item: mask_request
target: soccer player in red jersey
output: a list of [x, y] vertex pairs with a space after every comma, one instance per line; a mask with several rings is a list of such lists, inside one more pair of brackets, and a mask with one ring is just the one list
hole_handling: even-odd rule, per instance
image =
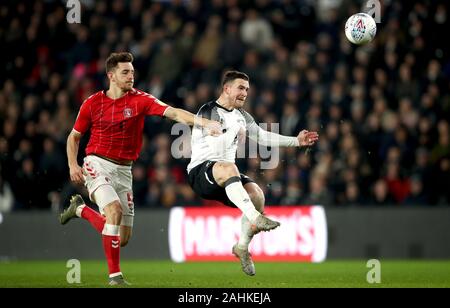
[[[67, 140], [67, 153], [71, 179], [74, 183], [83, 184], [87, 187], [90, 199], [98, 205], [100, 213], [87, 206], [80, 195], [76, 195], [71, 198], [70, 206], [61, 214], [60, 219], [61, 224], [65, 224], [73, 218], [81, 217], [87, 220], [102, 236], [103, 246], [109, 269], [109, 285], [127, 284], [120, 270], [120, 248], [126, 245], [130, 239], [132, 231], [134, 212], [131, 165], [137, 159], [141, 149], [145, 115], [163, 116], [178, 122], [190, 125], [197, 125], [205, 128], [213, 135], [220, 134], [220, 123], [197, 117], [191, 113], [181, 109], [170, 107], [151, 95], [133, 88], [134, 79], [133, 56], [128, 52], [112, 53], [106, 61], [106, 72], [110, 83], [109, 90], [95, 93], [83, 102], [76, 120], [74, 127]], [[89, 129], [91, 134], [86, 150], [83, 167], [78, 166], [77, 157], [80, 139]]]

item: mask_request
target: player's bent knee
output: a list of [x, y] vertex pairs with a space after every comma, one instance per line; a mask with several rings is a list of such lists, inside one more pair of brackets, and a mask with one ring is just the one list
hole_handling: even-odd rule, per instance
[[[119, 224], [122, 211], [121, 205], [119, 201], [120, 199], [113, 187], [105, 184], [106, 185], [101, 185], [95, 189], [92, 193], [92, 200], [99, 206], [100, 212], [106, 216], [108, 223]], [[119, 219], [119, 221], [116, 220]]]
[[112, 214], [118, 214], [122, 215], [122, 209], [121, 205], [119, 201], [113, 201], [112, 203], [108, 204], [105, 208], [105, 213], [107, 208], [107, 212], [111, 213]]
[[235, 164], [226, 162], [217, 162], [213, 167], [213, 175], [217, 183], [222, 186], [229, 178], [236, 176], [240, 176], [239, 170]]
[[222, 162], [218, 162], [220, 163], [216, 163], [213, 168], [218, 169], [217, 171], [224, 175], [239, 175], [239, 171], [237, 167], [234, 163]]
[[121, 205], [119, 201], [113, 201], [113, 202], [107, 205], [104, 210], [108, 221], [108, 218], [115, 222], [115, 223], [119, 224], [121, 220], [122, 216], [122, 209]]
[[234, 164], [228, 164], [225, 169], [227, 174], [229, 177], [236, 176], [240, 176], [240, 173], [236, 165]]

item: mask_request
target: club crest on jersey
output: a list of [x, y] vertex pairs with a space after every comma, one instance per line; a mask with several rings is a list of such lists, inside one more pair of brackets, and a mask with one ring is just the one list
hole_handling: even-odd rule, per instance
[[130, 108], [125, 108], [123, 112], [125, 118], [130, 118], [132, 115], [132, 109]]

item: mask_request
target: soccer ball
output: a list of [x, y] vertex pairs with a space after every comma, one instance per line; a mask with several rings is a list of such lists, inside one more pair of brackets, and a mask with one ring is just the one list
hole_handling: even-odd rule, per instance
[[369, 15], [365, 13], [358, 13], [351, 16], [347, 21], [345, 25], [345, 34], [348, 40], [352, 43], [357, 45], [361, 45], [366, 44], [373, 40], [375, 36], [377, 29], [376, 23], [374, 19]]

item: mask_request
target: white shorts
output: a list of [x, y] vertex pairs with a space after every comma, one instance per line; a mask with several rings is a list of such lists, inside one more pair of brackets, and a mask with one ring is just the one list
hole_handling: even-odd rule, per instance
[[119, 165], [94, 155], [88, 155], [84, 160], [83, 169], [84, 171], [85, 185], [89, 193], [89, 198], [98, 205], [101, 214], [104, 215], [104, 207], [114, 201], [119, 201], [122, 208], [122, 218], [121, 225], [133, 227], [134, 207], [132, 187], [132, 177], [131, 166], [127, 166]]

